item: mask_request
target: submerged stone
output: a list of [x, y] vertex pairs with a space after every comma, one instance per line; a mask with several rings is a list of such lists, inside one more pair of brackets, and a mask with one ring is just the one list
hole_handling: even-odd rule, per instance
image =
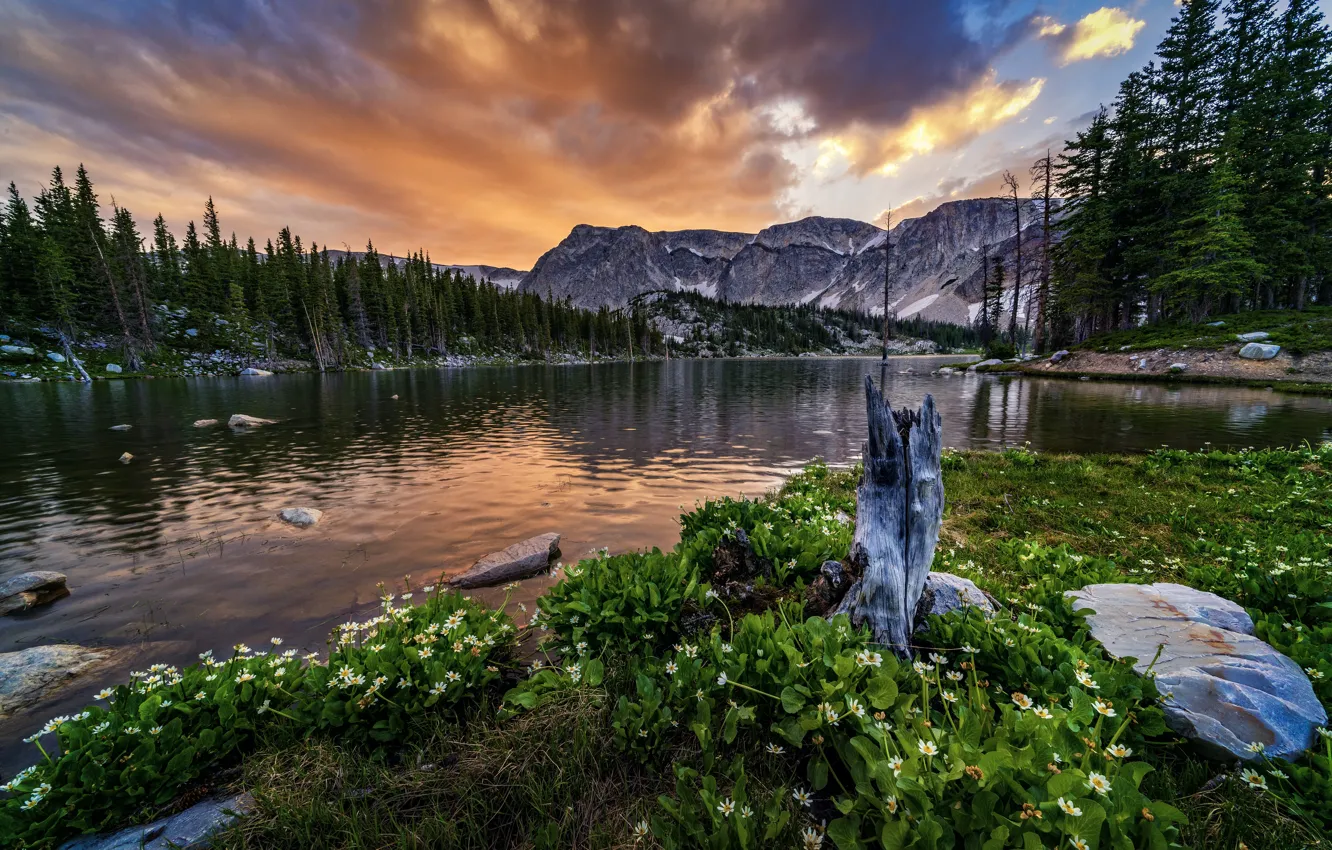
[[1134, 659], [1134, 669], [1141, 674], [1153, 670], [1167, 721], [1176, 732], [1194, 740], [1206, 753], [1219, 758], [1256, 759], [1248, 745], [1260, 742], [1268, 755], [1294, 760], [1313, 742], [1316, 728], [1327, 723], [1327, 716], [1305, 674], [1296, 663], [1253, 635], [1253, 623], [1241, 607], [1221, 597], [1177, 584], [1158, 583], [1149, 585], [1094, 584], [1065, 594], [1077, 609], [1092, 609], [1087, 619], [1091, 634], [1112, 656]]
[[304, 528], [312, 526], [319, 522], [323, 514], [321, 510], [305, 507], [296, 507], [282, 509], [278, 515], [280, 519], [292, 525]]

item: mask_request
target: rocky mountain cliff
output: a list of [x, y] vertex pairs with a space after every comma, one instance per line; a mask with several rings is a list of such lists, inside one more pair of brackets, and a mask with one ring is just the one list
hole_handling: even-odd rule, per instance
[[[811, 217], [749, 234], [703, 230], [651, 232], [636, 226], [611, 228], [577, 225], [561, 243], [541, 257], [517, 285], [521, 290], [573, 300], [577, 305], [623, 307], [639, 295], [659, 290], [690, 290], [731, 302], [770, 304], [816, 303], [823, 307], [852, 309], [881, 314], [886, 261], [885, 230], [857, 220]], [[890, 306], [902, 318], [914, 316], [960, 324], [969, 322], [979, 311], [982, 248], [1005, 262], [1011, 285], [1016, 247], [1011, 202], [995, 198], [950, 202], [921, 217], [900, 222], [892, 231], [893, 267]], [[1024, 282], [1035, 274], [1035, 248], [1042, 238], [1038, 203], [1023, 202]]]

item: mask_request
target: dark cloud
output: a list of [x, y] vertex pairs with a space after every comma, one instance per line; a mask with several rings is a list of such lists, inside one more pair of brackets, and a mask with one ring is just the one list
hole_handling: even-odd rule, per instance
[[[579, 222], [755, 229], [777, 216], [779, 199], [798, 176], [780, 146], [803, 135], [892, 126], [921, 109], [963, 95], [985, 79], [994, 55], [1008, 46], [1013, 26], [985, 44], [969, 37], [956, 3], [889, 0], [369, 0], [336, 3], [193, 0], [128, 2], [31, 0], [0, 8], [0, 121], [19, 142], [0, 143], [0, 166], [30, 169], [42, 155], [72, 152], [144, 219], [162, 209], [179, 217], [213, 193], [237, 230], [262, 234], [289, 222], [316, 239], [363, 238], [341, 227], [358, 213], [381, 229], [370, 235], [401, 250], [424, 245], [455, 260], [527, 264]], [[800, 122], [774, 121], [773, 108], [799, 103]]]

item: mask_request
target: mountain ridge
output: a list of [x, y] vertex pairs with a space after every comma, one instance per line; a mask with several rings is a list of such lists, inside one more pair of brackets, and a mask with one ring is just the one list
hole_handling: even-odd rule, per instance
[[[727, 301], [771, 305], [816, 303], [820, 306], [882, 314], [886, 230], [856, 219], [809, 216], [798, 220], [770, 225], [753, 234], [712, 230], [650, 231], [635, 224], [613, 227], [577, 224], [565, 239], [541, 256], [517, 284], [520, 290], [572, 301], [578, 306], [622, 308], [639, 296], [655, 291], [693, 291]], [[922, 216], [901, 221], [892, 228], [893, 269], [890, 305], [903, 318], [913, 316], [965, 325], [975, 318], [981, 297], [981, 250], [1006, 263], [1010, 282], [1018, 242], [1012, 224], [1012, 199], [989, 198], [951, 201]], [[1039, 202], [1023, 199], [1023, 249], [1041, 241]], [[1023, 281], [1032, 279], [1034, 251], [1026, 250]]]

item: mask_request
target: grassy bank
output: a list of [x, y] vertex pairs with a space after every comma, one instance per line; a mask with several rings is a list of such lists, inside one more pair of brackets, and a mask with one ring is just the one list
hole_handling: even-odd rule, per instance
[[[934, 567], [970, 577], [1005, 603], [1007, 613], [992, 624], [958, 614], [934, 621], [922, 640], [920, 668], [883, 655], [843, 620], [804, 619], [802, 593], [824, 559], [844, 557], [851, 539], [855, 474], [812, 466], [767, 500], [710, 502], [682, 517], [681, 542], [671, 551], [610, 556], [571, 566], [536, 611], [486, 612], [435, 587], [387, 601], [382, 616], [337, 630], [330, 654], [302, 662], [244, 648], [184, 671], [149, 671], [83, 718], [65, 719], [42, 742], [53, 759], [20, 781], [0, 814], [0, 838], [49, 843], [77, 824], [102, 827], [178, 806], [180, 791], [226, 781], [254, 791], [258, 811], [220, 839], [225, 847], [1081, 847], [1291, 848], [1315, 846], [1332, 826], [1332, 776], [1327, 749], [1295, 765], [1260, 762], [1254, 774], [1203, 760], [1164, 727], [1153, 684], [1106, 656], [1062, 601], [1062, 590], [1100, 581], [1177, 581], [1222, 594], [1248, 607], [1261, 636], [1308, 669], [1320, 700], [1332, 705], [1332, 448], [1235, 453], [1159, 451], [1145, 456], [1046, 456], [1020, 450], [946, 455], [947, 516]], [[713, 575], [742, 530], [771, 576], [740, 592]], [[515, 647], [545, 639], [534, 661]]]

